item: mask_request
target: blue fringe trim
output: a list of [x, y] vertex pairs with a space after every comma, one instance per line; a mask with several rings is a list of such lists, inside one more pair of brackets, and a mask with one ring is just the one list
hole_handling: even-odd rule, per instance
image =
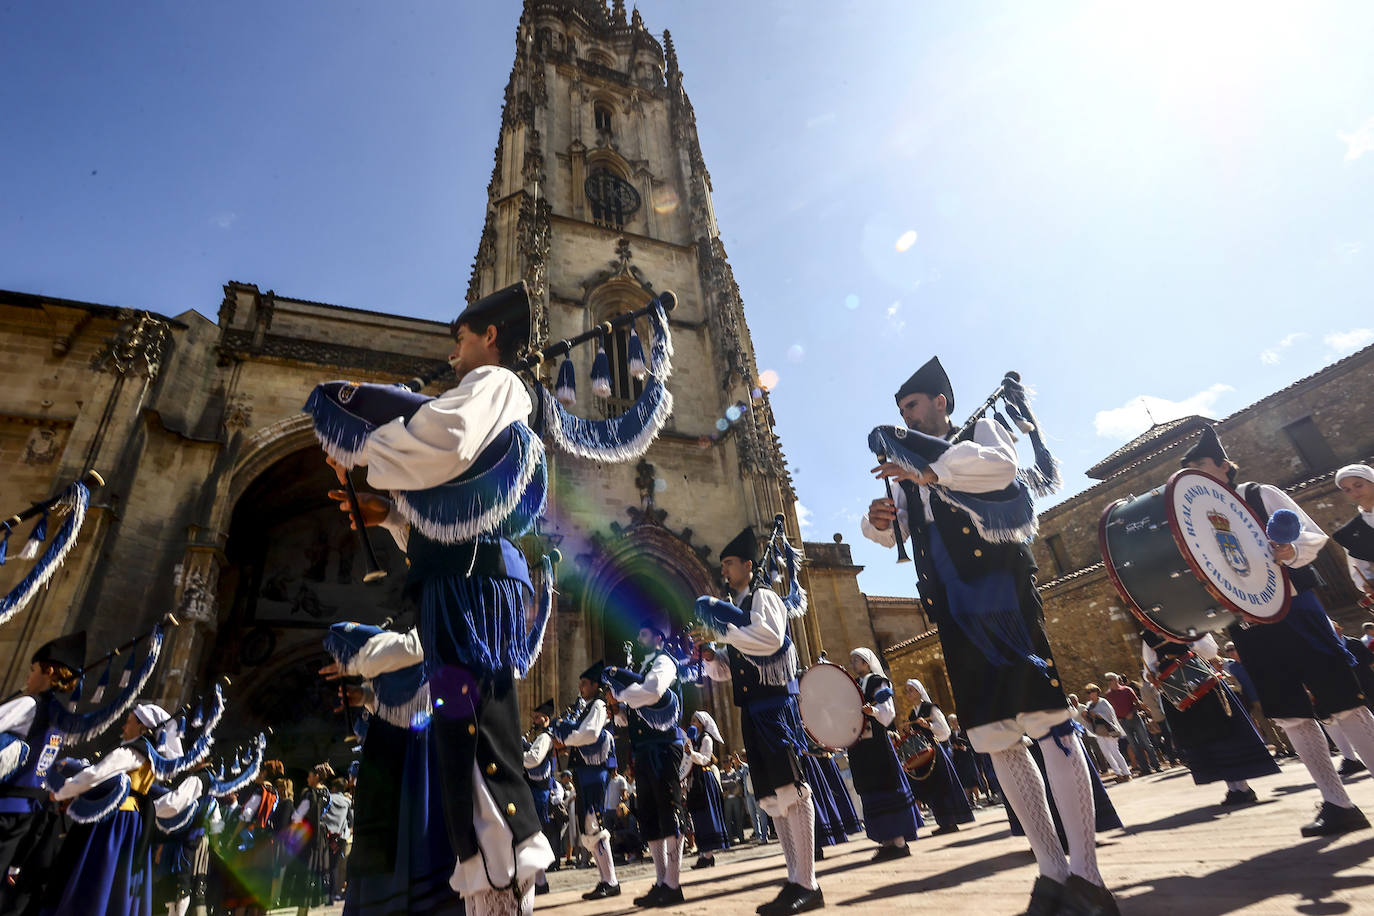
[[[121, 689], [115, 700], [103, 707], [84, 713], [71, 712], [59, 709], [54, 714], [54, 726], [62, 735], [65, 742], [79, 744], [96, 738], [114, 724], [123, 719], [128, 710], [134, 705], [156, 666], [163, 643], [163, 629], [160, 623], [153, 629], [147, 654], [135, 673], [126, 667], [125, 677], [121, 677]], [[132, 665], [136, 657], [132, 653], [128, 664]]]
[[789, 619], [798, 619], [807, 613], [809, 603], [807, 593], [800, 583], [800, 568], [805, 556], [784, 538], [782, 552], [787, 576], [790, 582], [788, 593], [783, 596], [783, 603], [787, 610]]
[[421, 594], [420, 632], [427, 674], [440, 665], [456, 661], [468, 667], [489, 671], [513, 669], [523, 677], [532, 663], [531, 643], [524, 619], [524, 586], [516, 579], [468, 578], [456, 575], [434, 580]]
[[615, 747], [614, 736], [608, 728], [603, 730], [597, 741], [589, 745], [581, 746], [577, 748], [586, 764], [594, 766], [605, 764], [613, 754]]
[[393, 492], [394, 504], [403, 517], [429, 538], [445, 544], [459, 543], [486, 536], [519, 537], [528, 531], [543, 512], [546, 498], [547, 476], [543, 445], [527, 425], [517, 422], [510, 426], [513, 433], [510, 446], [499, 462], [486, 471], [468, 478], [461, 478], [424, 490]]
[[127, 774], [121, 772], [70, 801], [66, 814], [76, 823], [85, 824], [95, 823], [104, 820], [114, 813], [128, 796], [131, 790], [131, 783]]
[[709, 628], [719, 633], [724, 633], [731, 624], [740, 627], [747, 625], [750, 619], [749, 614], [729, 601], [709, 596], [701, 596], [696, 600], [695, 611], [699, 619], [706, 623]]
[[56, 572], [75, 543], [77, 535], [84, 521], [89, 504], [89, 491], [83, 483], [76, 481], [69, 486], [55, 506], [69, 510], [66, 518], [42, 556], [19, 584], [0, 600], [0, 625], [4, 624], [28, 603]]
[[533, 665], [540, 655], [551, 611], [555, 589], [555, 579], [551, 559], [546, 554], [542, 559], [541, 586], [535, 619], [531, 623], [526, 638], [527, 667]]
[[198, 764], [207, 758], [214, 743], [213, 733], [224, 713], [225, 705], [221, 687], [216, 683], [211, 693], [211, 704], [209, 714], [200, 734], [190, 748], [179, 757], [171, 758], [162, 756], [150, 741], [146, 750], [154, 772], [158, 779], [165, 781], [170, 780]]
[[26, 763], [31, 749], [25, 740], [12, 733], [7, 732], [0, 734], [0, 783], [7, 781]]
[[356, 466], [358, 457], [368, 438], [377, 428], [375, 424], [349, 412], [323, 393], [322, 386], [316, 386], [303, 406], [301, 411], [310, 414], [314, 432], [323, 450], [332, 458], [349, 468]]
[[656, 730], [667, 731], [677, 727], [681, 714], [681, 708], [679, 700], [674, 690], [667, 690], [659, 701], [651, 706], [639, 707], [633, 707], [633, 712], [637, 714], [647, 725]]
[[223, 779], [223, 768], [222, 764], [217, 774], [210, 778], [210, 794], [218, 798], [226, 797], [234, 794], [256, 781], [263, 759], [266, 743], [265, 735], [259, 733], [246, 762], [236, 760], [234, 765], [239, 768], [238, 774], [228, 780]]
[[178, 812], [170, 820], [160, 816], [155, 816], [155, 822], [158, 832], [165, 834], [175, 834], [188, 827], [194, 819], [196, 814], [200, 807], [197, 800], [187, 805], [183, 810]]
[[340, 667], [347, 667], [370, 639], [385, 631], [375, 626], [349, 621], [332, 624], [323, 640], [323, 648]]
[[377, 714], [385, 721], [398, 727], [410, 729], [425, 724], [432, 712], [432, 701], [422, 663], [398, 670], [385, 673], [371, 680], [378, 705]]
[[641, 339], [632, 324], [628, 341], [627, 354], [627, 368], [632, 377], [641, 381], [647, 377], [648, 371]]
[[782, 647], [776, 652], [766, 657], [761, 657], [740, 653], [742, 658], [758, 671], [761, 683], [770, 686], [785, 686], [797, 675], [799, 664], [795, 645], [789, 636], [785, 636]]

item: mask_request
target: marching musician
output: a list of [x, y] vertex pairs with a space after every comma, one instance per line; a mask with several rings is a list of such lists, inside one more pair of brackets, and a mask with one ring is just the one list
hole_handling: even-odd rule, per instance
[[[930, 835], [941, 835], [957, 832], [960, 824], [973, 822], [974, 818], [962, 779], [956, 768], [950, 748], [952, 728], [939, 706], [933, 703], [920, 679], [910, 678], [904, 684], [904, 694], [911, 706], [908, 718], [908, 729], [918, 731], [936, 752], [931, 764], [923, 772], [911, 774], [910, 782], [914, 796], [929, 807], [938, 826]], [[969, 752], [968, 763], [976, 769], [976, 764]], [[973, 787], [977, 786], [975, 769], [972, 774], [974, 778]]]
[[704, 674], [715, 681], [732, 681], [733, 702], [741, 709], [741, 726], [759, 806], [772, 818], [787, 862], [788, 880], [775, 899], [757, 909], [762, 915], [796, 913], [822, 908], [825, 903], [815, 875], [815, 818], [810, 785], [805, 781], [797, 759], [798, 747], [805, 747], [796, 699], [797, 657], [788, 632], [788, 611], [772, 588], [752, 586], [757, 547], [753, 529], [746, 528], [721, 550], [721, 572], [735, 603], [704, 596], [697, 601], [697, 615], [708, 623], [716, 641], [725, 645], [723, 653], [710, 644], [700, 645]]
[[[545, 833], [552, 846], [556, 841], [556, 835], [550, 835], [550, 797], [553, 784], [556, 759], [552, 735], [547, 731], [554, 711], [554, 699], [548, 699], [534, 710], [531, 717], [531, 730], [523, 739], [523, 762], [526, 780], [530, 787], [536, 809]], [[535, 891], [536, 895], [549, 893], [546, 873], [542, 871], [536, 876]]]
[[629, 728], [628, 737], [632, 749], [636, 791], [635, 815], [639, 823], [641, 839], [647, 842], [655, 871], [655, 882], [647, 893], [633, 900], [634, 905], [648, 908], [668, 906], [684, 902], [680, 881], [683, 840], [684, 801], [679, 772], [685, 752], [678, 724], [681, 712], [678, 662], [664, 649], [665, 627], [655, 619], [644, 619], [636, 637], [645, 654], [636, 673], [609, 668], [605, 678], [617, 704], [616, 723]]
[[[1161, 706], [1174, 741], [1197, 785], [1224, 780], [1228, 790], [1220, 804], [1225, 807], [1256, 803], [1257, 797], [1247, 780], [1280, 772], [1240, 701], [1222, 679], [1210, 673], [1212, 663], [1219, 658], [1219, 647], [1210, 633], [1186, 645], [1165, 639], [1148, 628], [1141, 631], [1143, 661], [1148, 681], [1161, 688]], [[1205, 693], [1184, 705], [1181, 696], [1166, 692], [1167, 685], [1161, 676], [1172, 668], [1178, 672], [1184, 690], [1210, 684]], [[1196, 666], [1194, 656], [1206, 663], [1206, 667]]]
[[[993, 499], [1012, 490], [1018, 475], [1017, 453], [1009, 432], [989, 418], [977, 419], [970, 440], [954, 443], [921, 472], [889, 460], [874, 468], [877, 476], [899, 482], [891, 497], [874, 500], [861, 524], [864, 535], [881, 545], [895, 547], [894, 520], [912, 537], [921, 597], [937, 626], [955, 698], [974, 749], [990, 754], [1000, 787], [1025, 827], [1041, 873], [1032, 891], [1029, 914], [1118, 912], [1097, 868], [1092, 783], [1086, 758], [1073, 738], [1074, 730], [1046, 636], [1040, 598], [1034, 582], [1035, 563], [1027, 541], [992, 540], [984, 536], [980, 520], [954, 502], [949, 490]], [[901, 386], [894, 396], [906, 428], [947, 441], [957, 432], [948, 419], [954, 408], [952, 385], [938, 358], [931, 358]], [[1066, 831], [1070, 855], [1065, 856], [1055, 835], [1045, 783], [1022, 737], [1024, 733], [1040, 743], [1050, 784]]]
[[204, 916], [208, 911], [207, 891], [210, 866], [209, 833], [214, 826], [222, 827], [216, 798], [209, 793], [212, 783], [209, 760], [205, 760], [191, 768], [167, 794], [158, 799], [158, 809], [171, 813], [157, 818], [161, 838], [156, 856], [161, 887], [157, 898], [165, 904], [169, 916]]
[[[375, 488], [401, 494], [395, 502], [369, 493], [358, 496], [365, 524], [386, 526], [408, 559], [407, 593], [419, 603], [419, 631], [435, 713], [429, 729], [441, 769], [452, 778], [441, 782], [444, 817], [458, 860], [451, 882], [474, 916], [507, 912], [511, 896], [520, 912], [532, 912], [535, 877], [554, 861], [523, 772], [520, 721], [513, 678], [531, 663], [524, 604], [533, 593], [525, 556], [502, 532], [520, 494], [514, 489], [529, 482], [544, 460], [541, 447], [525, 425], [533, 405], [525, 386], [510, 368], [529, 337], [529, 299], [504, 291], [471, 304], [453, 323], [454, 345], [449, 360], [459, 380], [458, 386], [415, 407], [408, 420], [400, 417], [361, 429], [366, 399], [383, 395], [371, 389], [343, 387], [336, 396], [342, 406], [325, 405], [328, 385], [317, 389], [307, 404], [340, 482], [345, 483], [347, 464], [367, 465], [367, 481]], [[463, 488], [444, 487], [460, 479], [470, 484], [478, 473], [503, 480], [500, 492], [462, 502]], [[330, 492], [343, 512], [351, 509], [343, 489]], [[329, 430], [346, 430], [348, 439], [327, 437]]]
[[[1340, 468], [1335, 475], [1335, 482], [1347, 500], [1357, 508], [1356, 515], [1332, 535], [1347, 552], [1349, 573], [1355, 586], [1369, 601], [1374, 601], [1374, 469], [1365, 464], [1354, 464]], [[1369, 635], [1374, 629], [1369, 623], [1364, 623], [1366, 646], [1370, 640]]]
[[569, 763], [574, 775], [576, 790], [575, 802], [576, 822], [581, 844], [592, 856], [598, 868], [600, 880], [592, 890], [582, 895], [588, 901], [618, 896], [621, 892], [610, 847], [610, 834], [603, 824], [606, 790], [610, 769], [615, 767], [615, 742], [609, 727], [607, 704], [599, 695], [604, 665], [598, 661], [580, 675], [578, 687], [579, 697], [571, 709], [552, 726], [552, 733], [562, 746], [569, 749]]
[[911, 852], [907, 842], [917, 839], [917, 829], [922, 823], [911, 788], [888, 735], [888, 728], [895, 719], [896, 711], [892, 686], [875, 654], [868, 648], [855, 648], [850, 655], [851, 667], [858, 680], [863, 699], [864, 724], [858, 740], [848, 751], [850, 766], [855, 788], [861, 800], [867, 837], [880, 845], [871, 861], [880, 862], [910, 856]]
[[[1301, 525], [1290, 543], [1271, 543], [1273, 560], [1288, 567], [1293, 592], [1287, 614], [1281, 621], [1252, 625], [1237, 620], [1227, 631], [1255, 686], [1264, 712], [1283, 730], [1323, 796], [1323, 803], [1315, 819], [1300, 829], [1303, 836], [1335, 835], [1370, 826], [1367, 819], [1348, 797], [1327, 751], [1327, 742], [1316, 719], [1336, 721], [1365, 763], [1374, 762], [1374, 716], [1366, 706], [1353, 670], [1355, 661], [1333, 629], [1316, 592], [1320, 579], [1311, 566], [1328, 537], [1287, 495], [1274, 486], [1251, 482], [1234, 488], [1267, 527], [1271, 516], [1283, 509], [1293, 514]], [[1232, 487], [1239, 468], [1228, 456], [1214, 428], [1207, 425], [1198, 441], [1184, 455], [1180, 463]]]

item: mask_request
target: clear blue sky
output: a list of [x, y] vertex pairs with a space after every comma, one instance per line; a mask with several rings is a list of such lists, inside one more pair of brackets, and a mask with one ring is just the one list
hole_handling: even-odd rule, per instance
[[[1374, 52], [1374, 3], [1164, 3], [644, 2], [639, 6], [650, 29], [671, 28], [694, 106], [723, 234], [743, 293], [761, 368], [776, 371], [775, 410], [814, 540], [841, 531], [852, 544], [870, 594], [911, 594], [910, 573], [858, 536], [857, 516], [881, 487], [867, 477], [866, 430], [895, 418], [890, 392], [933, 352], [951, 368], [962, 416], [1014, 367], [1039, 391], [1038, 410], [1067, 469], [1070, 493], [1089, 483], [1081, 471], [1149, 425], [1139, 405], [1149, 397], [1157, 420], [1188, 411], [1224, 416], [1374, 339]], [[161, 311], [215, 313], [225, 280], [245, 280], [287, 295], [427, 317], [450, 317], [463, 296], [479, 230], [520, 4], [509, 2], [10, 3], [0, 6], [0, 287]]]

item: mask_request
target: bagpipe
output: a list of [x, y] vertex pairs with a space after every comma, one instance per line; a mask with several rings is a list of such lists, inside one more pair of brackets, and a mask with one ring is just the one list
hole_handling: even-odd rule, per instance
[[[0, 523], [0, 566], [7, 561], [9, 539], [16, 528], [29, 519], [38, 518], [18, 555], [21, 560], [38, 560], [23, 579], [0, 600], [0, 625], [4, 624], [28, 603], [56, 572], [74, 545], [88, 509], [91, 489], [104, 485], [104, 479], [92, 468], [79, 478], [66, 485], [55, 496], [36, 502]], [[41, 547], [48, 537], [50, 515], [65, 513], [65, 518], [44, 551]]]
[[[170, 612], [150, 630], [130, 638], [103, 655], [85, 664], [78, 673], [78, 682], [63, 710], [57, 715], [54, 723], [68, 741], [79, 743], [94, 739], [124, 717], [146, 685], [159, 659], [167, 626], [179, 626], [179, 621]], [[110, 702], [95, 709], [78, 711], [83, 701], [82, 695], [88, 675], [98, 668], [102, 668], [86, 703], [101, 704], [112, 685], [117, 694]]]
[[[529, 375], [535, 395], [534, 425], [513, 424], [478, 456], [472, 467], [448, 483], [422, 491], [397, 491], [392, 494], [397, 511], [426, 536], [444, 543], [456, 543], [487, 535], [517, 537], [530, 530], [543, 511], [546, 488], [543, 437], [571, 455], [594, 461], [623, 462], [642, 456], [671, 416], [672, 398], [665, 385], [671, 371], [672, 343], [666, 314], [676, 307], [676, 296], [667, 290], [640, 309], [620, 314], [588, 331], [528, 354], [507, 368]], [[348, 470], [355, 466], [368, 437], [379, 427], [398, 418], [407, 421], [431, 398], [418, 392], [453, 369], [444, 366], [403, 383], [390, 385], [336, 381], [318, 384], [302, 409], [312, 417], [315, 434], [328, 455]], [[565, 410], [575, 399], [575, 371], [569, 355], [578, 344], [599, 342], [592, 368], [592, 389], [599, 397], [610, 397], [611, 387], [605, 340], [611, 333], [628, 325], [631, 330], [628, 343], [628, 371], [645, 385], [635, 402], [621, 415], [596, 421], [578, 417]], [[453, 324], [463, 323], [465, 315], [488, 317], [497, 325], [529, 328], [531, 304], [527, 285], [522, 281], [473, 303]], [[385, 577], [369, 541], [355, 487], [347, 474], [343, 477], [351, 514], [363, 549], [366, 583]], [[563, 356], [552, 394], [532, 371], [544, 362]], [[653, 332], [648, 361], [634, 322], [647, 317]]]
[[[971, 438], [978, 422], [991, 411], [993, 419], [1015, 439], [1014, 427], [1029, 436], [1034, 454], [1034, 465], [1019, 468], [1011, 485], [1001, 491], [975, 494], [954, 490], [937, 482], [930, 485], [947, 501], [970, 515], [981, 537], [991, 542], [1016, 543], [1032, 538], [1038, 529], [1032, 496], [1047, 496], [1057, 491], [1062, 484], [1059, 464], [1046, 446], [1041, 428], [1030, 407], [1028, 393], [1018, 372], [1008, 371], [995, 389], [951, 437], [943, 439], [901, 426], [885, 425], [875, 427], [868, 436], [867, 445], [881, 463], [892, 462], [914, 473], [922, 473], [953, 445]], [[898, 547], [898, 562], [909, 562], [900, 528], [894, 523], [894, 533]], [[892, 498], [891, 482], [886, 479], [887, 497]], [[1006, 413], [995, 409], [999, 399]]]
[[[680, 684], [683, 674], [684, 661], [665, 643], [664, 650], [678, 667], [678, 676], [671, 687], [653, 704], [630, 708], [651, 727], [660, 730], [666, 730], [676, 725], [681, 715], [682, 706], [680, 692]], [[645, 675], [634, 670], [633, 643], [627, 640], [624, 644], [626, 656], [626, 667], [603, 667], [601, 674], [601, 683], [611, 690], [623, 690], [631, 686], [644, 683]]]

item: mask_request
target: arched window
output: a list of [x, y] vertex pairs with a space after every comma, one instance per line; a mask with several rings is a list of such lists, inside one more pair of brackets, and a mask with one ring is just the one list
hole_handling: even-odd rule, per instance
[[603, 141], [609, 139], [612, 134], [612, 112], [609, 106], [604, 103], [598, 102], [594, 106], [594, 124], [599, 136]]
[[[611, 380], [611, 396], [605, 400], [605, 412], [607, 416], [616, 416], [628, 409], [644, 390], [644, 382], [632, 376], [629, 365], [629, 348], [630, 326], [616, 328], [607, 339], [606, 344]], [[649, 348], [646, 328], [640, 328], [640, 338], [647, 366]]]
[[584, 190], [589, 201], [593, 221], [598, 225], [608, 228], [623, 229], [629, 218], [639, 209], [641, 201], [637, 191], [630, 183], [603, 164], [594, 165], [585, 182]]

